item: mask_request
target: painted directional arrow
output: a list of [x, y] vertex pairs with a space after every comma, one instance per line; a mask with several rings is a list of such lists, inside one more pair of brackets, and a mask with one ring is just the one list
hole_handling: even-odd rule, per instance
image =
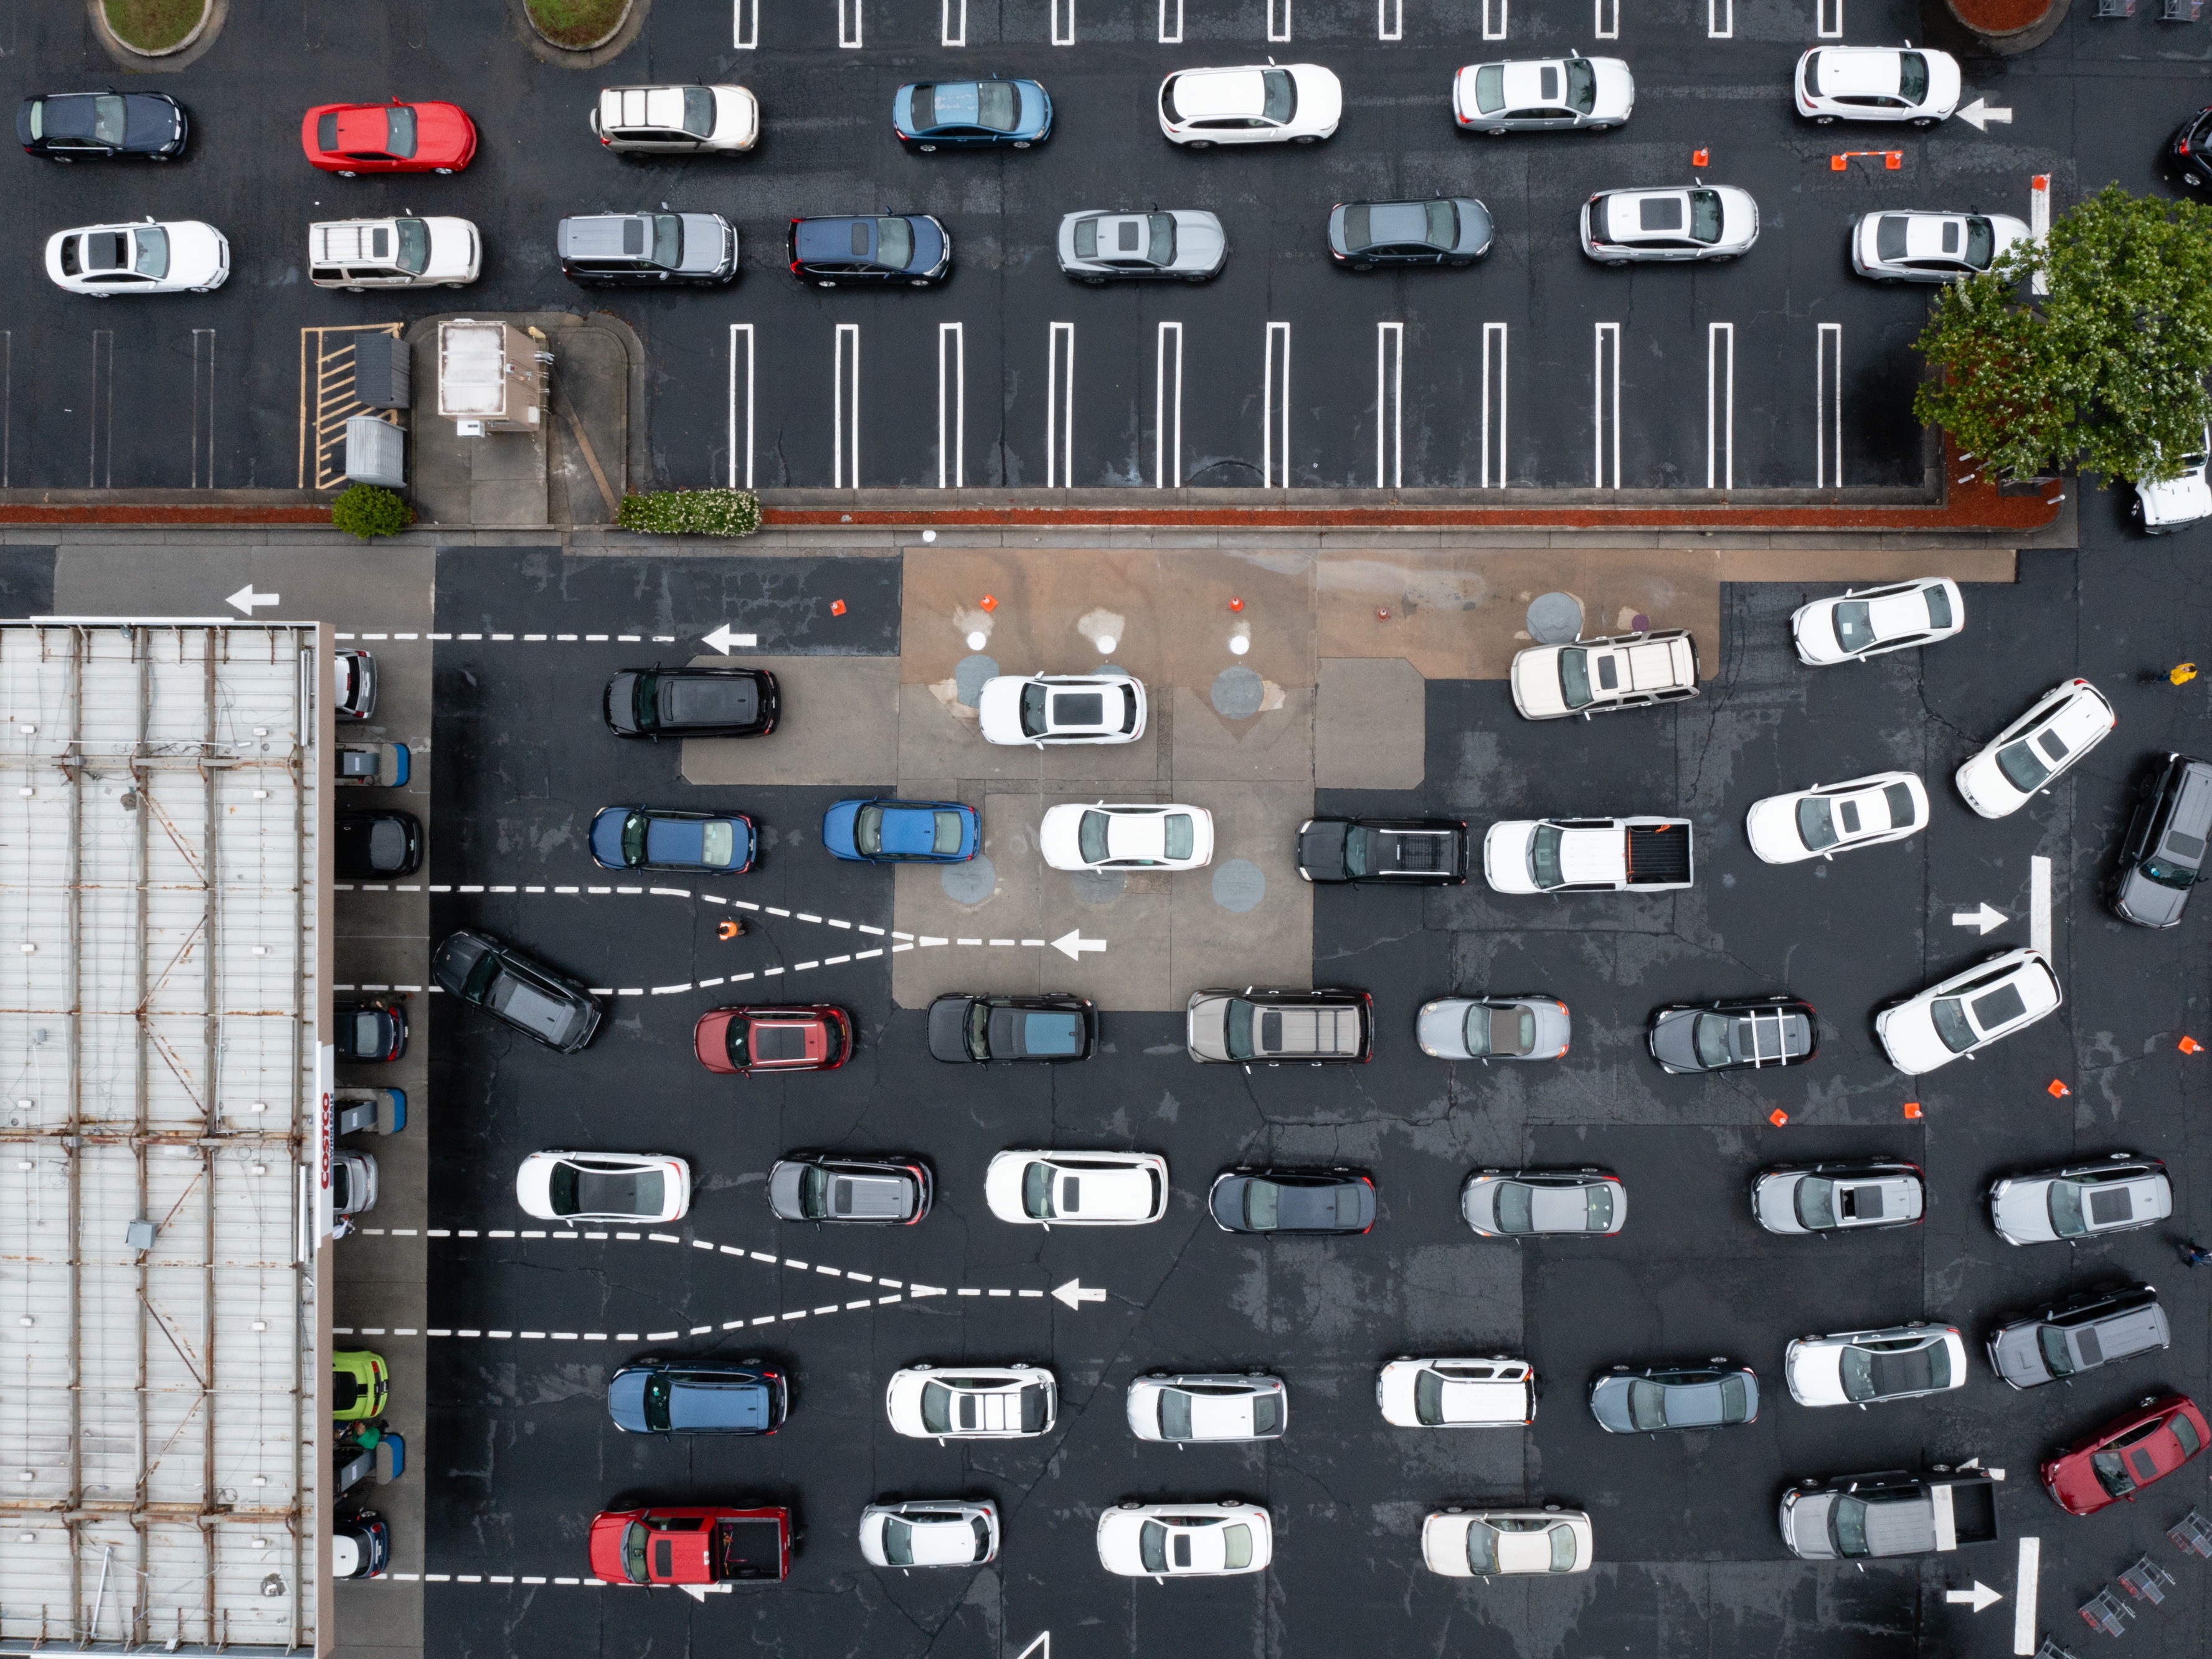
[[757, 635], [750, 633], [733, 633], [727, 623], [722, 623], [711, 632], [703, 636], [703, 642], [727, 655], [734, 647], [751, 647], [757, 644]]
[[1079, 1279], [1073, 1279], [1052, 1290], [1051, 1295], [1073, 1310], [1085, 1303], [1103, 1303], [1108, 1293], [1103, 1288], [1084, 1286]]
[[1981, 934], [1984, 935], [1995, 927], [2003, 925], [2008, 919], [2005, 914], [1997, 910], [1984, 902], [1976, 910], [1969, 912], [1954, 911], [1951, 918], [1954, 927], [1972, 927]]
[[708, 1593], [732, 1594], [733, 1586], [728, 1583], [715, 1583], [706, 1584], [683, 1584], [676, 1587], [703, 1605]]
[[1079, 960], [1081, 953], [1086, 951], [1103, 951], [1107, 947], [1107, 941], [1080, 938], [1079, 929], [1072, 929], [1065, 935], [1050, 942], [1053, 948], [1059, 950], [1072, 960]]
[[2013, 110], [2008, 107], [1987, 106], [1982, 98], [1978, 97], [1971, 103], [1955, 111], [1958, 118], [1972, 125], [1979, 131], [1986, 131], [1990, 123], [2011, 124], [2014, 115]]
[[1950, 1604], [1965, 1605], [1970, 1604], [1973, 1612], [1978, 1613], [2004, 1598], [2001, 1594], [1976, 1579], [1970, 1589], [1950, 1589], [1946, 1592], [1946, 1601]]
[[250, 582], [227, 598], [227, 603], [250, 617], [258, 606], [274, 606], [281, 603], [281, 595], [275, 593], [258, 593]]

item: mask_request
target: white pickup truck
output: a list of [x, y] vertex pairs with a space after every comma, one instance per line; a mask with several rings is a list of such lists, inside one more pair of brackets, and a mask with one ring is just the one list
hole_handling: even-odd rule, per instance
[[1504, 821], [1492, 825], [1485, 836], [1483, 855], [1485, 877], [1494, 891], [1519, 894], [1625, 890], [1653, 891], [1689, 888], [1694, 880], [1691, 823], [1688, 820], [1652, 817], [1619, 818]]
[[1516, 653], [1510, 668], [1510, 689], [1516, 709], [1531, 720], [1551, 720], [1684, 700], [1698, 696], [1696, 647], [1688, 630], [1674, 629], [1529, 647]]

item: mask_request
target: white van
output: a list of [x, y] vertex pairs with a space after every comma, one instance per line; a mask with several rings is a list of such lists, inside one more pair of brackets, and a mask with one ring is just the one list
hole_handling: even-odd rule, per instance
[[1385, 1421], [1394, 1425], [1421, 1428], [1454, 1426], [1525, 1426], [1534, 1422], [1538, 1387], [1532, 1366], [1525, 1361], [1503, 1358], [1401, 1358], [1387, 1364], [1377, 1377], [1376, 1401]]
[[441, 285], [459, 289], [476, 281], [481, 270], [481, 240], [472, 222], [455, 217], [401, 217], [313, 222], [309, 230], [310, 281], [313, 286], [359, 292], [372, 289]]

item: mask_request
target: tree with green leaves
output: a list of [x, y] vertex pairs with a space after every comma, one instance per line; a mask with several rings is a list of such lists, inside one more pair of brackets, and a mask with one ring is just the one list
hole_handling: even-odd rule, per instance
[[[1939, 373], [1917, 390], [1915, 416], [1942, 428], [1989, 474], [2023, 480], [2073, 467], [2111, 479], [2144, 481], [2176, 477], [2183, 456], [2201, 453], [2212, 404], [2212, 209], [2191, 201], [2134, 197], [2113, 183], [2053, 221], [2045, 241], [2017, 243], [1989, 270], [1941, 291], [1917, 346]], [[2040, 272], [2049, 294], [2033, 296], [2027, 279]]]

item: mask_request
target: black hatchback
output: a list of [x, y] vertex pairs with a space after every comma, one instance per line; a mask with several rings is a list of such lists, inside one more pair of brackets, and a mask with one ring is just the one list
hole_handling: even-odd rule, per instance
[[1669, 1006], [1653, 1012], [1647, 1041], [1654, 1059], [1669, 1073], [1731, 1071], [1802, 1064], [1812, 1059], [1817, 1048], [1815, 1012], [1808, 1003], [1781, 994], [1759, 998], [1722, 1000], [1699, 1004]]
[[2172, 927], [2180, 921], [2191, 887], [2203, 878], [2208, 841], [2212, 838], [2212, 764], [2176, 753], [2166, 755], [2155, 776], [2145, 785], [2120, 852], [2118, 873], [2112, 896], [2117, 915], [2136, 925], [2155, 927]]
[[563, 1054], [579, 1053], [590, 1043], [600, 1023], [602, 1010], [586, 988], [523, 956], [489, 935], [464, 929], [449, 935], [436, 949], [431, 962], [431, 975], [442, 990], [478, 1007], [546, 1046]]
[[995, 1060], [1065, 1063], [1088, 1058], [1095, 1048], [1099, 1024], [1094, 1003], [1069, 994], [1019, 995], [974, 995], [950, 994], [936, 999], [930, 1006], [927, 1030], [928, 1046], [933, 1059], [951, 1063], [983, 1063]]
[[1334, 262], [1356, 272], [1383, 266], [1468, 266], [1488, 252], [1494, 235], [1492, 218], [1483, 204], [1473, 198], [1439, 198], [1424, 201], [1340, 204], [1332, 210], [1327, 226], [1327, 241]]
[[412, 813], [394, 808], [364, 811], [340, 811], [335, 815], [333, 858], [336, 876], [345, 879], [374, 881], [416, 874], [422, 864], [422, 830], [419, 819]]
[[619, 736], [646, 738], [764, 736], [773, 731], [780, 711], [780, 691], [775, 676], [767, 670], [708, 667], [623, 671], [610, 679], [604, 696], [603, 714], [611, 730]]
[[180, 156], [186, 146], [190, 125], [184, 108], [168, 94], [144, 92], [124, 94], [107, 89], [94, 93], [43, 94], [26, 98], [18, 108], [18, 137], [27, 153], [64, 162], [125, 158], [167, 161]]

